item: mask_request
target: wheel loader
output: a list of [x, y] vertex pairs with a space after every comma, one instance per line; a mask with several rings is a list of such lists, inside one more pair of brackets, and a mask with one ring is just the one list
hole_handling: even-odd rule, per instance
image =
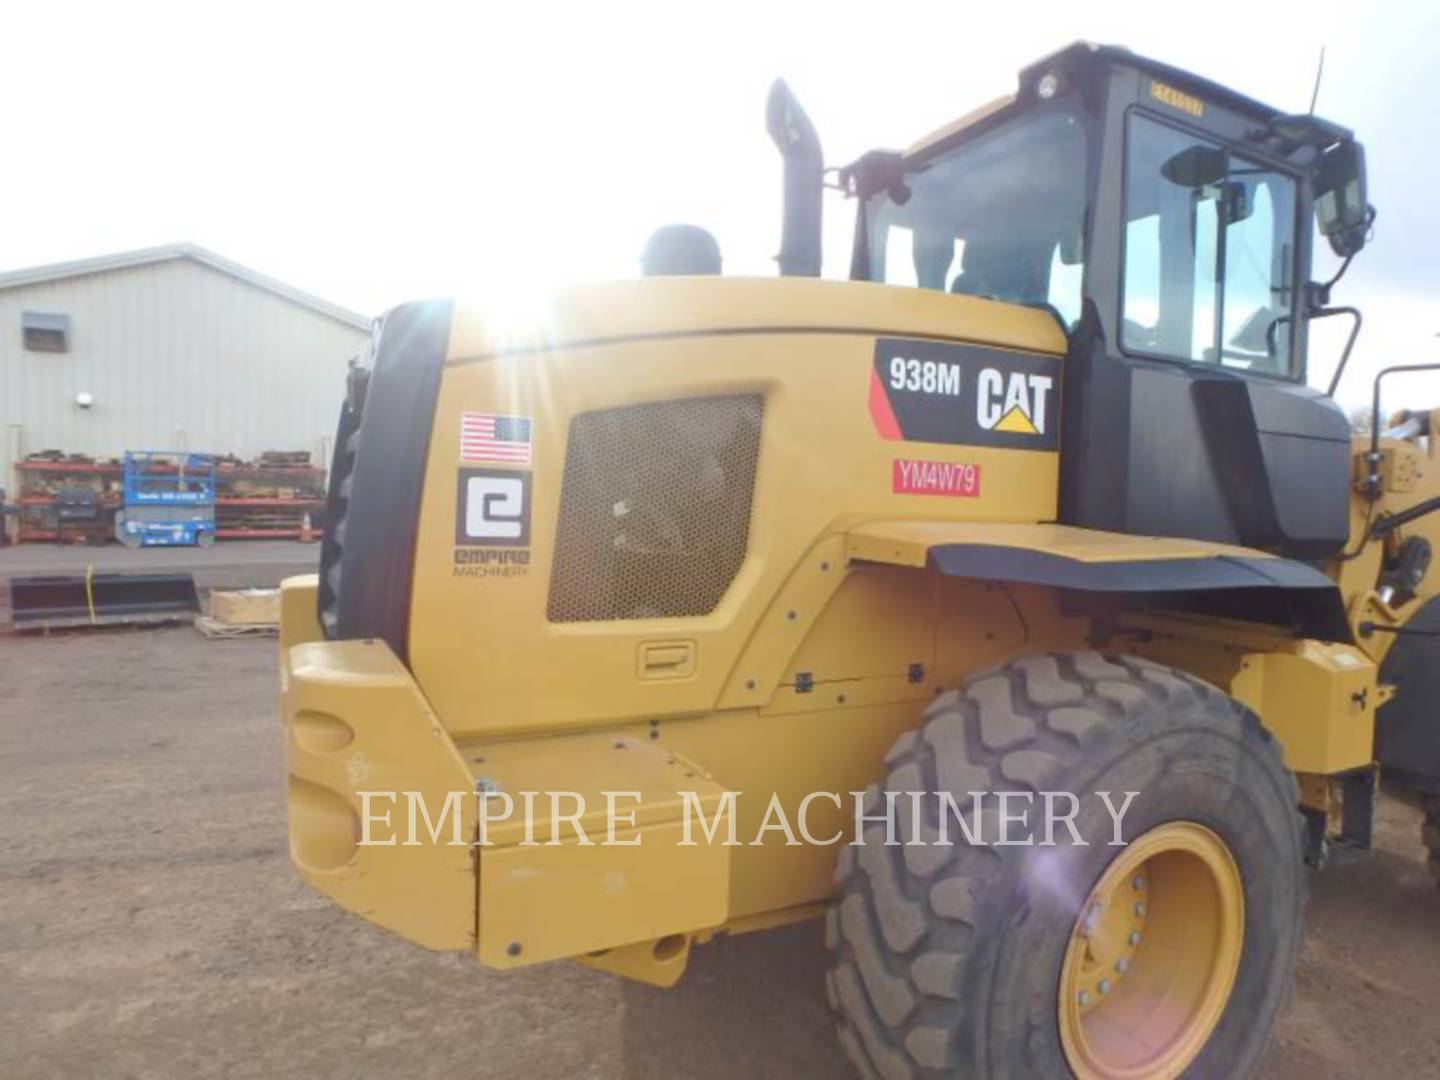
[[[1202, 78], [1114, 47], [1076, 44], [1021, 71], [1017, 90], [914, 144], [827, 168], [815, 129], [783, 81], [772, 89], [766, 124], [783, 157], [783, 231], [778, 279], [723, 277], [714, 238], [693, 225], [656, 232], [637, 280], [568, 288], [527, 321], [493, 305], [428, 300], [394, 308], [349, 376], [336, 439], [320, 573], [284, 583], [281, 646], [291, 855], [300, 877], [345, 908], [427, 949], [464, 951], [498, 971], [564, 959], [664, 987], [714, 938], [822, 919], [829, 959], [826, 992], [844, 1052], [869, 1077], [1230, 1077], [1254, 1072], [1287, 997], [1301, 940], [1306, 869], [1365, 852], [1378, 781], [1428, 806], [1440, 787], [1437, 576], [1428, 573], [1440, 507], [1439, 411], [1394, 408], [1392, 366], [1375, 381], [1369, 433], [1357, 437], [1332, 395], [1307, 383], [1311, 324], [1361, 319], [1311, 273], [1315, 237], [1348, 263], [1373, 235], [1362, 146], [1348, 129], [1312, 115], [1288, 115]], [[823, 193], [833, 187], [855, 216], [849, 280], [820, 279]]]

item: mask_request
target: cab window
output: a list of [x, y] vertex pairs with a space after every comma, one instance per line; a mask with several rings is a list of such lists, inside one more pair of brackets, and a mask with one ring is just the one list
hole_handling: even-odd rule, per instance
[[1292, 315], [1296, 192], [1293, 180], [1197, 136], [1168, 126], [1140, 113], [1131, 113], [1127, 129], [1126, 208], [1122, 343], [1126, 351], [1277, 375], [1292, 375], [1289, 323]]
[[1086, 135], [1079, 115], [1064, 103], [1026, 114], [939, 155], [908, 166], [902, 184], [869, 197], [863, 211], [866, 276], [869, 280], [973, 296], [1048, 310], [1068, 329], [1080, 316], [1086, 181]]

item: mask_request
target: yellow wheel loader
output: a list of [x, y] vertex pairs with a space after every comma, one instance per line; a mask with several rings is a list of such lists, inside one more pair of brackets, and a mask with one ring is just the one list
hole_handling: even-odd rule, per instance
[[[1242, 1076], [1256, 1068], [1288, 991], [1302, 933], [1303, 868], [1366, 849], [1379, 769], [1409, 798], [1440, 792], [1438, 577], [1428, 572], [1440, 507], [1439, 411], [1384, 412], [1377, 379], [1370, 434], [1356, 439], [1332, 396], [1307, 386], [1307, 337], [1316, 319], [1361, 319], [1311, 276], [1314, 234], [1348, 262], [1371, 235], [1362, 147], [1348, 130], [1311, 115], [1289, 115], [1128, 50], [1080, 44], [1023, 70], [1017, 90], [908, 148], [827, 170], [813, 126], [782, 82], [771, 93], [767, 125], [784, 158], [784, 232], [778, 280], [724, 278], [715, 241], [694, 226], [662, 229], [647, 248], [642, 279], [565, 290], [525, 326], [503, 310], [444, 301], [401, 305], [382, 319], [370, 357], [352, 369], [336, 441], [320, 575], [284, 584], [282, 642], [291, 857], [302, 878], [344, 907], [428, 949], [465, 951], [501, 971], [563, 958], [666, 987], [708, 939], [823, 918], [839, 1041], [865, 1077]], [[828, 184], [847, 195], [856, 213], [850, 281], [819, 280], [822, 192]]]

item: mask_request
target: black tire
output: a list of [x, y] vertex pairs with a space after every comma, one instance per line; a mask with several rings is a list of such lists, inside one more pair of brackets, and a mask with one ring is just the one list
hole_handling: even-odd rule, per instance
[[[1298, 791], [1273, 740], [1243, 706], [1200, 680], [1144, 660], [1087, 653], [1028, 656], [975, 676], [962, 691], [945, 693], [926, 711], [921, 729], [901, 736], [887, 756], [885, 782], [866, 791], [866, 814], [884, 815], [882, 792], [948, 792], [966, 809], [970, 791], [1073, 791], [1081, 798], [1077, 827], [1090, 846], [972, 846], [951, 828], [952, 845], [884, 846], [885, 824], [867, 824], [860, 844], [843, 848], [837, 869], [838, 891], [825, 928], [833, 963], [827, 982], [844, 1049], [863, 1076], [899, 1080], [927, 1077], [1062, 1077], [1070, 1074], [1060, 1039], [1056, 999], [1061, 963], [1079, 909], [1112, 856], [1110, 816], [1093, 792], [1140, 791], [1123, 820], [1126, 841], [1164, 822], [1189, 820], [1204, 825], [1223, 840], [1236, 864], [1244, 891], [1244, 945], [1231, 996], [1210, 1039], [1186, 1071], [1186, 1076], [1242, 1077], [1257, 1067], [1289, 991], [1302, 934], [1303, 873]], [[893, 813], [900, 840], [913, 840], [909, 799], [898, 799]], [[932, 799], [921, 827], [931, 840], [939, 818]], [[1067, 888], [1039, 887], [1060, 879]]]
[[1422, 800], [1422, 808], [1426, 814], [1422, 827], [1422, 840], [1427, 850], [1427, 866], [1437, 886], [1440, 887], [1440, 795], [1425, 795]]

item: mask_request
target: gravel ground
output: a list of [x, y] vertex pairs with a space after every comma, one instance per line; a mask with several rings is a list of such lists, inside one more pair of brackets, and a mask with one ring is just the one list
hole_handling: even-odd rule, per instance
[[[129, 1077], [578, 1077], [842, 1077], [849, 1074], [833, 1045], [822, 986], [823, 947], [815, 924], [718, 942], [697, 950], [681, 986], [665, 993], [564, 963], [503, 976], [485, 973], [464, 957], [426, 953], [346, 915], [299, 884], [288, 867], [284, 826], [282, 745], [275, 707], [274, 641], [206, 641], [187, 627], [179, 629], [0, 639], [0, 1037], [0, 1075], [8, 1078]], [[1434, 1075], [1440, 1056], [1440, 899], [1421, 863], [1415, 814], [1397, 802], [1381, 802], [1375, 856], [1313, 877], [1306, 946], [1294, 1000], [1283, 1020], [1264, 1075], [1280, 1078]]]

